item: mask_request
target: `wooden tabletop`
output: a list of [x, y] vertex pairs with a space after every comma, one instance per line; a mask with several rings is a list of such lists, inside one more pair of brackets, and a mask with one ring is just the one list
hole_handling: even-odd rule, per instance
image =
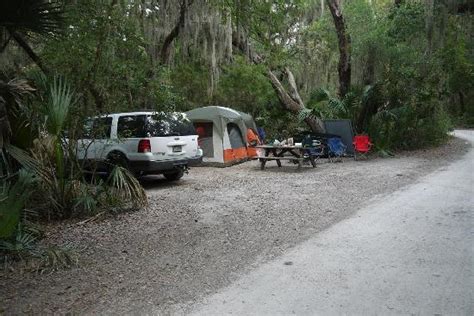
[[254, 147], [256, 148], [271, 149], [300, 149], [304, 148], [303, 146], [299, 146], [279, 145], [258, 145]]

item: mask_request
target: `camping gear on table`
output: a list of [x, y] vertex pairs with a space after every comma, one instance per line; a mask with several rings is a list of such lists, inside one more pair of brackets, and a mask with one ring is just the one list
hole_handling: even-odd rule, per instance
[[362, 157], [367, 158], [367, 155], [371, 149], [373, 145], [370, 140], [369, 136], [367, 135], [356, 135], [353, 140], [354, 152], [354, 158], [356, 161], [358, 157]]
[[322, 149], [321, 158], [327, 158], [329, 154], [328, 148], [327, 141], [330, 138], [340, 138], [340, 136], [333, 134], [321, 133], [317, 133], [306, 131], [307, 132], [302, 132], [298, 134], [294, 137], [295, 141], [295, 142], [299, 142], [303, 143], [304, 139], [308, 136], [312, 141], [316, 141], [321, 143]]
[[314, 139], [313, 139], [310, 134], [306, 135], [301, 144], [305, 149], [305, 157], [312, 158], [316, 160], [317, 159], [321, 158], [324, 154], [324, 145], [322, 145], [321, 141]]
[[335, 138], [329, 138], [327, 142], [329, 151], [329, 157], [330, 161], [334, 162], [335, 161], [342, 161], [342, 157], [345, 155], [347, 146], [343, 144], [341, 138], [333, 137]]
[[187, 117], [192, 121], [196, 129], [203, 128], [199, 130], [203, 136], [200, 135], [200, 145], [203, 152], [203, 163], [219, 166], [226, 166], [245, 161], [255, 153], [249, 152], [247, 144], [247, 128], [257, 129], [251, 116], [247, 114], [229, 108], [217, 106], [208, 106], [199, 108], [186, 112]]

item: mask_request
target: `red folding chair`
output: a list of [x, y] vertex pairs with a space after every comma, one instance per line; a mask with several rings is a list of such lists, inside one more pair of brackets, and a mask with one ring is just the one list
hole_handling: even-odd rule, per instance
[[371, 149], [373, 145], [370, 140], [369, 136], [367, 135], [356, 135], [353, 140], [354, 150], [354, 158], [356, 161], [359, 157], [363, 157], [367, 158], [367, 155]]

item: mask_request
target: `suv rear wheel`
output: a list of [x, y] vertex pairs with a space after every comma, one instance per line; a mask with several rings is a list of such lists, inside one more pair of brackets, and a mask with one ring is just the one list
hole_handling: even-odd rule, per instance
[[184, 174], [184, 171], [181, 169], [179, 169], [172, 172], [165, 173], [163, 174], [166, 179], [170, 181], [176, 181], [180, 179]]
[[119, 152], [111, 152], [108, 156], [106, 161], [107, 165], [107, 170], [109, 173], [113, 170], [115, 166], [119, 166], [125, 169], [128, 169], [128, 161], [124, 154], [123, 154]]

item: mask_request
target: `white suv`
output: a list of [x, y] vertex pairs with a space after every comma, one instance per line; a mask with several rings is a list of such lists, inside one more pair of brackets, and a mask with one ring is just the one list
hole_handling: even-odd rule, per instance
[[199, 164], [202, 160], [202, 151], [198, 145], [198, 136], [192, 124], [183, 113], [141, 112], [130, 112], [113, 114], [95, 117], [87, 119], [84, 128], [84, 134], [78, 142], [77, 151], [77, 156], [79, 160], [84, 162], [86, 166], [94, 166], [100, 170], [110, 170], [111, 166], [119, 165], [128, 169], [138, 176], [149, 174], [162, 174], [169, 180], [179, 180], [187, 170], [188, 166]]

